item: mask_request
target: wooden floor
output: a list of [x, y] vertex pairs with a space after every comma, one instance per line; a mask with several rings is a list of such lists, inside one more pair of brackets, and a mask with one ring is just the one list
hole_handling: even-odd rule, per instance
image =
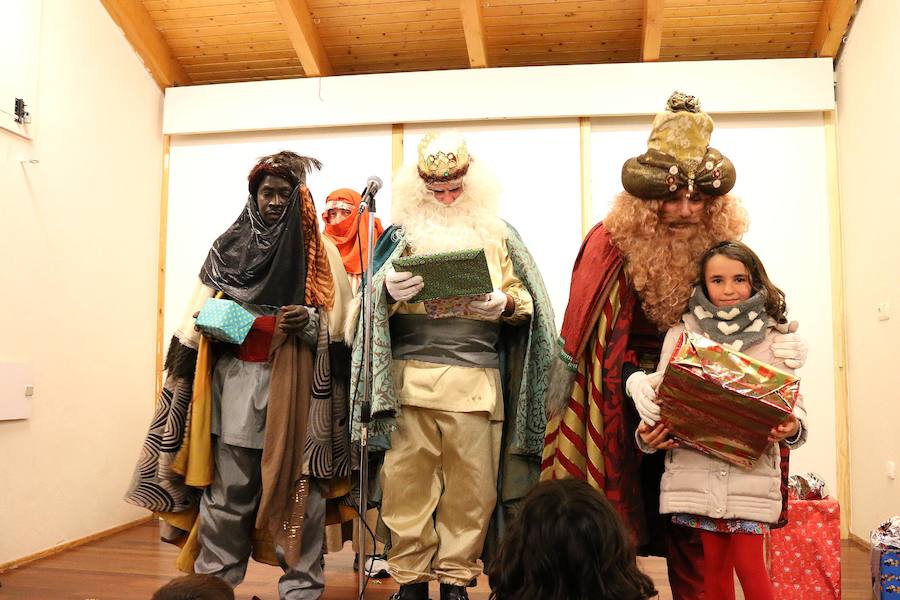
[[[180, 575], [173, 565], [176, 548], [159, 542], [155, 523], [147, 523], [103, 539], [35, 562], [0, 575], [0, 599], [59, 600], [148, 600], [155, 590], [173, 577]], [[352, 569], [353, 554], [348, 545], [342, 552], [326, 556], [326, 588], [323, 600], [351, 600], [356, 598], [356, 574]], [[860, 600], [871, 598], [867, 553], [859, 548], [845, 543], [842, 554], [843, 568], [844, 600]], [[248, 600], [256, 594], [263, 600], [277, 600], [277, 585], [280, 569], [251, 562], [245, 581], [236, 591], [237, 600]], [[662, 600], [671, 600], [671, 594], [665, 580], [665, 563], [661, 558], [641, 559], [641, 566], [656, 582]], [[372, 600], [385, 600], [398, 588], [390, 579], [370, 582], [365, 598]], [[481, 577], [477, 588], [470, 590], [471, 600], [487, 600], [489, 592], [486, 577]], [[437, 598], [437, 586], [433, 584], [430, 597]]]

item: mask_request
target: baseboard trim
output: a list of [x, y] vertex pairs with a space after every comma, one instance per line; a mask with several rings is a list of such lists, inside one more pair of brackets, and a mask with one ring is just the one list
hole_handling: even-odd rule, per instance
[[132, 521], [74, 540], [72, 540], [27, 556], [5, 563], [0, 564], [0, 574], [16, 569], [38, 560], [52, 556], [73, 548], [105, 538], [148, 522], [154, 519], [155, 515], [149, 515], [133, 521]]
[[867, 540], [856, 535], [851, 532], [848, 537], [849, 541], [858, 547], [868, 552], [871, 550], [871, 543]]

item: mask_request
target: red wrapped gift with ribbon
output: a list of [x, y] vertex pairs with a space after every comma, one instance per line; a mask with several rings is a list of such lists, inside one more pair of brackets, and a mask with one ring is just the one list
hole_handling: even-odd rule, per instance
[[788, 523], [784, 528], [772, 530], [768, 535], [767, 556], [770, 567], [770, 575], [778, 600], [841, 600], [840, 506], [836, 500], [830, 497], [820, 500], [788, 500]]
[[675, 349], [658, 390], [662, 421], [666, 423], [672, 436], [685, 445], [719, 458], [737, 466], [750, 469], [769, 444], [768, 436], [772, 428], [784, 422], [791, 414], [799, 393], [799, 378], [698, 334], [684, 332]]

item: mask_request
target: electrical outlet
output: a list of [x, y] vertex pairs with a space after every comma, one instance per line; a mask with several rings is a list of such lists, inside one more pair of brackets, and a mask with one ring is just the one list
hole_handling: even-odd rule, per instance
[[886, 469], [885, 473], [889, 480], [896, 480], [896, 466], [894, 461], [890, 460], [886, 462]]
[[888, 302], [884, 302], [876, 305], [877, 320], [881, 321], [885, 321], [890, 319], [890, 306]]
[[32, 397], [34, 394], [34, 386], [32, 385], [26, 385], [24, 391], [24, 395], [27, 397]]

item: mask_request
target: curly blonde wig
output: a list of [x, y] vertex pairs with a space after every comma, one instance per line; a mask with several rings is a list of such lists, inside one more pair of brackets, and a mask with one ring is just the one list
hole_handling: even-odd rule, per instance
[[728, 194], [707, 199], [700, 224], [676, 231], [659, 221], [659, 210], [663, 200], [643, 200], [623, 191], [616, 198], [604, 224], [624, 258], [626, 275], [639, 297], [646, 316], [662, 330], [678, 323], [687, 306], [693, 286], [699, 277], [700, 260], [706, 251], [717, 243], [726, 240], [739, 240], [747, 229], [749, 221], [746, 211], [739, 199]]

